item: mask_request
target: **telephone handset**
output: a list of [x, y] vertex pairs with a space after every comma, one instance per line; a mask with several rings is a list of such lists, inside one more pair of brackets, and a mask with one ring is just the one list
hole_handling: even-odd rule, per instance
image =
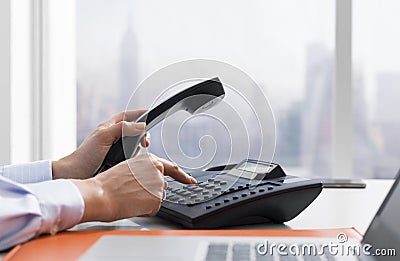
[[[186, 89], [176, 94], [149, 111], [143, 114], [136, 122], [146, 122], [146, 130], [150, 130], [154, 126], [161, 121], [178, 111], [184, 110], [192, 114], [198, 113], [206, 110], [210, 108], [220, 101], [224, 97], [225, 93], [223, 86], [218, 77], [216, 77], [209, 80], [204, 81]], [[134, 136], [129, 136], [123, 137], [113, 144], [107, 154], [102, 164], [95, 173], [95, 175], [131, 157], [135, 151], [144, 135], [144, 134]]]

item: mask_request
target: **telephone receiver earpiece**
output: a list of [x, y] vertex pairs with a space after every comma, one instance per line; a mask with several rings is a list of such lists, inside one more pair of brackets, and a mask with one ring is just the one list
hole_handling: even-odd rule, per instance
[[[216, 77], [209, 80], [199, 83], [176, 94], [149, 111], [143, 114], [136, 122], [146, 122], [146, 129], [147, 131], [160, 122], [178, 111], [184, 110], [192, 114], [195, 114], [203, 112], [214, 106], [224, 98], [225, 94], [223, 86], [218, 77]], [[103, 162], [94, 175], [114, 166], [119, 163], [131, 157], [139, 145], [140, 141], [144, 137], [144, 133], [136, 136], [129, 136], [123, 137], [113, 144], [107, 154]]]

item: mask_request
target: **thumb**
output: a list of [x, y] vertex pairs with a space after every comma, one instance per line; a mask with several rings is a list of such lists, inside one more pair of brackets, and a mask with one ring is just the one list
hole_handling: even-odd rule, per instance
[[118, 139], [122, 136], [134, 136], [138, 135], [142, 133], [146, 130], [146, 124], [142, 122], [138, 123], [133, 122], [121, 121], [109, 127], [110, 134], [115, 138], [113, 139]]

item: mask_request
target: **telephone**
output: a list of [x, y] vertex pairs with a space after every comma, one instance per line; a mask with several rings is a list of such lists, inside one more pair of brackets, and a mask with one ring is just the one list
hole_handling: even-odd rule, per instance
[[286, 175], [283, 170], [278, 164], [262, 161], [247, 159], [236, 165], [221, 166], [202, 171], [198, 171], [190, 174], [198, 180], [198, 184], [186, 185], [168, 178], [169, 185], [166, 190], [166, 199], [162, 204], [161, 208], [157, 215], [163, 218], [180, 224], [187, 228], [216, 228], [225, 226], [264, 223], [281, 223], [291, 220], [303, 211], [320, 193], [322, 189], [322, 182], [299, 177]]
[[[178, 111], [184, 110], [192, 114], [200, 113], [212, 107], [224, 98], [225, 92], [223, 86], [218, 77], [216, 77], [209, 80], [201, 82], [178, 93], [142, 115], [136, 122], [146, 122], [146, 130], [149, 130], [158, 123]], [[144, 134], [134, 136], [128, 136], [120, 138], [119, 140], [112, 145], [101, 165], [95, 173], [95, 175], [131, 157], [135, 151], [144, 135]]]
[[[197, 171], [189, 173], [198, 180], [198, 184], [188, 185], [182, 184], [169, 177], [165, 177], [169, 184], [166, 190], [166, 197], [157, 215], [163, 218], [179, 223], [188, 228], [215, 228], [224, 226], [249, 224], [270, 222], [281, 223], [292, 219], [300, 213], [318, 196], [322, 189], [322, 182], [299, 177], [286, 175], [283, 170], [278, 164], [262, 161], [247, 159], [238, 164], [214, 167], [207, 170]], [[224, 98], [225, 91], [218, 77], [199, 83], [180, 92], [163, 102], [140, 117], [136, 122], [146, 122], [147, 131], [164, 119], [178, 111], [183, 110], [193, 114], [205, 111], [216, 104]], [[138, 136], [121, 138], [112, 145], [103, 162], [95, 174], [107, 169], [132, 156], [144, 134]]]

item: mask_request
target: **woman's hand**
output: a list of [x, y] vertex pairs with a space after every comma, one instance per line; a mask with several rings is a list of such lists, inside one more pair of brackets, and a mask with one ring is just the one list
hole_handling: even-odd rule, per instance
[[77, 186], [81, 193], [84, 200], [85, 206], [84, 214], [81, 222], [94, 221], [111, 221], [138, 216], [152, 216], [157, 213], [161, 205], [167, 184], [164, 180], [163, 176], [168, 175], [181, 182], [192, 184], [197, 180], [184, 173], [177, 165], [148, 153], [144, 153], [133, 158], [123, 162], [101, 173], [95, 177], [85, 180], [70, 180]]
[[[99, 125], [85, 140], [75, 152], [57, 161], [53, 161], [52, 167], [53, 175], [53, 179], [61, 178], [84, 179], [92, 177], [103, 161], [112, 144], [122, 137], [122, 129], [125, 136], [135, 136], [145, 132], [146, 127], [144, 123], [134, 123], [147, 110], [135, 110], [133, 111], [121, 112], [105, 122]], [[147, 132], [141, 142], [142, 146], [147, 147], [150, 145], [150, 137]]]

